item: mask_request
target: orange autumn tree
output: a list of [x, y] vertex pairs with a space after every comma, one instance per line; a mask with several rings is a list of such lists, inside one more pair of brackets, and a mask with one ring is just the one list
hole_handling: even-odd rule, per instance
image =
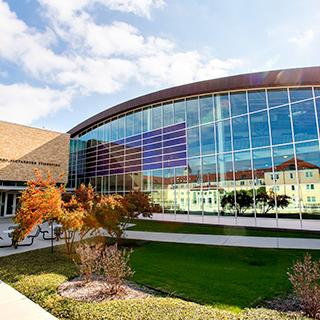
[[37, 225], [49, 220], [58, 220], [62, 213], [62, 200], [61, 196], [64, 191], [64, 185], [57, 186], [57, 182], [48, 171], [46, 179], [43, 177], [39, 169], [35, 169], [35, 179], [32, 179], [27, 182], [27, 188], [22, 193], [19, 199], [20, 203], [17, 213], [15, 217], [15, 222], [20, 226], [17, 228], [16, 235], [17, 241], [23, 240], [33, 229]]

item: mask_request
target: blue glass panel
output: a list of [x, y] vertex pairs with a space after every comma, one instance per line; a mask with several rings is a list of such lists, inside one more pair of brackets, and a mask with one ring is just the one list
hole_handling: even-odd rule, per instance
[[157, 162], [161, 162], [162, 161], [162, 157], [161, 155], [159, 156], [152, 157], [148, 158], [144, 158], [143, 161], [144, 164]]
[[278, 108], [270, 110], [270, 120], [272, 135], [272, 143], [275, 144], [289, 143], [292, 142], [291, 122], [290, 121], [289, 107], [285, 105], [285, 107]]
[[118, 138], [118, 121], [119, 120], [115, 119], [111, 121], [111, 141], [117, 140]]
[[246, 92], [237, 92], [235, 93], [231, 93], [230, 96], [231, 112], [231, 116], [235, 116], [247, 113], [247, 103]]
[[268, 93], [268, 100], [269, 108], [281, 105], [288, 104], [288, 94], [286, 89], [271, 89], [267, 91]]
[[231, 139], [230, 122], [229, 120], [225, 120], [216, 123], [216, 127], [217, 147], [217, 152], [221, 153], [231, 151]]
[[163, 158], [164, 161], [167, 160], [181, 159], [185, 159], [187, 157], [187, 153], [185, 152], [179, 152], [181, 153], [176, 153], [164, 155]]
[[292, 111], [293, 122], [295, 141], [299, 141], [315, 139], [317, 138], [317, 131], [314, 106], [313, 100], [297, 103], [291, 105]]
[[174, 122], [174, 108], [173, 103], [168, 103], [163, 105], [163, 126], [167, 126], [173, 124]]
[[162, 147], [162, 143], [160, 142], [161, 143], [156, 143], [143, 146], [143, 149], [144, 151], [149, 150], [157, 149]]
[[[179, 144], [185, 144], [186, 142], [186, 138], [184, 137], [180, 138], [174, 139], [167, 141], [163, 141], [163, 147], [171, 146]], [[198, 130], [197, 127], [196, 129]]]
[[164, 135], [163, 136], [163, 140], [167, 140], [172, 139], [176, 137], [180, 137], [185, 136], [186, 132], [185, 130], [182, 130], [175, 132]]
[[[313, 142], [309, 142], [296, 144], [296, 150], [298, 170], [308, 170], [308, 169], [313, 171], [313, 174], [308, 176], [310, 180], [308, 181], [315, 179], [314, 175], [318, 175], [319, 170], [320, 166], [320, 153], [318, 140]], [[301, 172], [300, 174], [304, 176], [304, 184], [306, 181], [306, 172]], [[319, 190], [316, 190], [318, 198], [320, 196], [319, 194]]]
[[143, 170], [147, 170], [158, 169], [162, 168], [162, 163], [155, 163], [153, 164], [143, 165]]
[[187, 161], [185, 160], [177, 160], [175, 161], [165, 162], [164, 164], [164, 168], [173, 167], [185, 166], [187, 165]]
[[134, 124], [133, 113], [129, 114], [128, 113], [125, 117], [126, 121], [126, 137], [133, 135], [134, 129]]
[[214, 103], [215, 113], [215, 119], [218, 120], [222, 119], [227, 118], [230, 116], [229, 111], [229, 103], [228, 94], [217, 94], [219, 95], [215, 95], [215, 100], [214, 98], [215, 104]]
[[143, 134], [143, 138], [153, 137], [154, 136], [161, 135], [162, 133], [162, 129], [157, 129], [159, 130], [155, 130], [148, 132], [147, 132]]
[[[316, 107], [318, 119], [318, 123], [320, 127], [320, 98], [316, 98], [318, 99], [315, 99], [316, 103]], [[320, 132], [319, 133], [320, 135]]]
[[290, 94], [290, 98], [291, 102], [299, 101], [301, 100], [313, 98], [312, 89], [313, 88], [290, 88], [289, 90]]
[[158, 106], [154, 106], [151, 110], [152, 124], [152, 129], [162, 128], [162, 106], [160, 105], [156, 105]]
[[133, 118], [134, 116], [134, 134], [138, 134], [142, 132], [143, 123], [142, 118], [142, 111], [137, 111], [136, 113], [135, 111]]
[[123, 116], [118, 119], [118, 139], [123, 139], [125, 135], [125, 117]]
[[246, 149], [250, 147], [249, 138], [248, 121], [248, 117], [246, 116], [242, 116], [244, 117], [239, 117], [232, 119], [233, 140], [234, 151], [235, 150], [237, 150]]
[[213, 100], [212, 96], [205, 96], [199, 98], [200, 117], [200, 123], [204, 124], [205, 123], [212, 122], [213, 120]]
[[185, 101], [183, 100], [178, 100], [174, 102], [174, 122], [176, 123], [185, 122]]
[[126, 142], [130, 142], [134, 141], [139, 140], [141, 139], [141, 135], [139, 135], [141, 134], [137, 135], [126, 138]]
[[253, 148], [258, 147], [266, 146], [270, 145], [269, 129], [267, 112], [265, 111], [256, 113], [250, 115], [250, 125], [251, 129], [252, 145]]
[[154, 156], [159, 155], [163, 154], [162, 153], [162, 149], [156, 149], [158, 150], [147, 151], [143, 152], [143, 156], [146, 157]]
[[[293, 145], [291, 144], [289, 145], [275, 147], [273, 148], [273, 152], [274, 166], [275, 166], [274, 170], [279, 172], [286, 171], [293, 171], [296, 169], [294, 155]], [[287, 183], [284, 181], [277, 181], [275, 182], [282, 183]], [[279, 176], [277, 179], [279, 180]]]
[[211, 124], [203, 126], [200, 128], [201, 132], [201, 136], [202, 150], [202, 154], [210, 154], [215, 153], [215, 145], [214, 128], [214, 124]]
[[198, 98], [193, 98], [191, 99], [187, 99], [186, 103], [187, 119], [187, 126], [189, 127], [194, 126], [199, 124], [199, 117], [198, 102]]
[[197, 127], [188, 130], [188, 155], [189, 157], [199, 155], [200, 153], [200, 147], [199, 132], [199, 128]]
[[140, 140], [135, 141], [130, 143], [127, 143], [126, 146], [128, 148], [140, 146], [142, 145], [142, 141]]
[[160, 135], [147, 139], [144, 139], [143, 142], [144, 145], [151, 144], [149, 143], [161, 142], [162, 140], [162, 136]]
[[151, 130], [151, 108], [147, 108], [143, 110], [142, 121], [143, 119], [143, 132], [145, 132]]
[[249, 91], [248, 93], [248, 97], [249, 111], [251, 112], [260, 110], [265, 109], [267, 108], [266, 99], [266, 95], [265, 90], [259, 90], [255, 91]]
[[164, 128], [163, 129], [163, 133], [166, 133], [176, 131], [182, 129], [184, 129], [186, 127], [185, 122], [184, 122], [174, 125]]
[[186, 150], [186, 144], [182, 144], [172, 147], [168, 147], [163, 149], [163, 154], [171, 153], [181, 151]]
[[314, 90], [315, 97], [316, 97], [320, 96], [320, 87], [315, 87]]

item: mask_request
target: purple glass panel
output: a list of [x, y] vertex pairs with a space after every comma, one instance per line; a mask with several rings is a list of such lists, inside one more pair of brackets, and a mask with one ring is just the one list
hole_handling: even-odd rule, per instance
[[163, 133], [171, 132], [174, 131], [185, 128], [185, 122], [184, 122], [174, 125], [164, 128], [163, 129]]
[[146, 138], [155, 136], [163, 134], [162, 133], [162, 129], [158, 129], [156, 130], [150, 131], [143, 134], [143, 138]]
[[96, 162], [92, 162], [90, 163], [86, 163], [86, 168], [89, 168], [96, 167]]
[[143, 161], [144, 164], [157, 162], [161, 162], [162, 160], [162, 156], [155, 156], [157, 157], [144, 158]]
[[95, 176], [95, 172], [91, 172], [93, 173], [86, 173], [86, 177], [94, 177]]
[[142, 151], [142, 147], [133, 147], [135, 148], [131, 148], [126, 150], [126, 154], [130, 154], [137, 153]]
[[186, 134], [185, 130], [181, 130], [179, 131], [167, 134], [163, 136], [163, 140], [165, 140], [181, 137], [186, 135]]
[[141, 139], [141, 134], [137, 135], [126, 138], [126, 141], [127, 143], [133, 141]]
[[126, 155], [128, 154], [125, 155], [125, 160], [128, 161], [126, 160], [140, 159], [142, 155], [142, 154], [143, 153], [139, 152], [135, 154]]
[[127, 166], [132, 166], [141, 165], [141, 159], [138, 160], [128, 161], [124, 164]]
[[179, 138], [167, 141], [164, 141], [163, 143], [163, 147], [177, 145], [181, 144], [185, 144], [186, 143], [186, 139], [184, 136], [183, 138]]
[[162, 149], [156, 149], [158, 150], [148, 151], [143, 152], [143, 154], [144, 158], [152, 156], [161, 155], [162, 153]]
[[101, 165], [96, 168], [99, 170], [108, 170], [109, 169], [109, 165]]
[[118, 168], [122, 168], [124, 165], [124, 163], [112, 163], [111, 165], [110, 163], [110, 167], [109, 165], [110, 169], [113, 168], [111, 169]]
[[144, 139], [143, 142], [144, 145], [150, 144], [151, 143], [158, 142], [162, 140], [162, 136], [161, 135], [147, 139]]
[[156, 143], [144, 146], [143, 145], [143, 150], [150, 150], [157, 149], [162, 147], [162, 143], [160, 142], [161, 143]]
[[182, 144], [172, 147], [168, 147], [163, 149], [163, 154], [173, 153], [174, 152], [185, 151], [186, 149], [186, 144]]
[[98, 157], [97, 162], [101, 163], [102, 162], [108, 162], [109, 160], [109, 155], [100, 155], [102, 156]]
[[186, 152], [182, 152], [178, 153], [168, 154], [163, 156], [163, 160], [167, 160], [180, 159], [185, 159], [187, 156]]
[[139, 140], [129, 143], [126, 144], [126, 148], [134, 147], [139, 146], [143, 145], [142, 144], [141, 140]]
[[186, 160], [175, 160], [177, 161], [164, 162], [164, 168], [172, 167], [185, 166], [186, 166]]
[[116, 145], [123, 145], [124, 143], [124, 139], [120, 139], [122, 140], [118, 140], [114, 142], [112, 142]]
[[101, 176], [108, 176], [109, 174], [109, 170], [100, 170], [96, 172], [98, 173], [97, 174]]
[[119, 174], [124, 173], [124, 169], [122, 168], [123, 169], [118, 169], [110, 170], [110, 175], [115, 174]]
[[158, 169], [162, 168], [162, 163], [153, 163], [155, 164], [151, 164], [143, 165], [143, 170], [147, 170]]
[[137, 172], [142, 170], [142, 167], [140, 166], [134, 166], [132, 167], [126, 167], [125, 170], [126, 173], [133, 172]]

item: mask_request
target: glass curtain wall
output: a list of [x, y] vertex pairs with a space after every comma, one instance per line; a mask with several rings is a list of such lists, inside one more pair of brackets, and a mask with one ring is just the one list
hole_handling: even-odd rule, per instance
[[141, 190], [150, 194], [153, 201], [159, 205], [159, 212], [176, 214], [213, 215], [238, 217], [243, 216], [290, 218], [298, 219], [320, 213], [320, 183], [319, 179], [320, 157], [319, 145], [320, 91], [318, 87], [299, 88], [268, 88], [225, 93], [208, 94], [203, 96], [188, 97], [144, 107], [110, 119], [72, 139], [70, 145], [69, 188], [75, 188], [82, 182], [94, 184], [98, 192], [123, 194], [132, 190]]

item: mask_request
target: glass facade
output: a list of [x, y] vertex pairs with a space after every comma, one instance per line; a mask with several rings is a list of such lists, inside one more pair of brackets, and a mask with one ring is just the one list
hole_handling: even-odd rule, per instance
[[[319, 138], [320, 108], [320, 87], [289, 87], [277, 89], [270, 88], [208, 94], [200, 96], [193, 96], [142, 107], [106, 120], [71, 139], [69, 173], [69, 188], [76, 188], [81, 182], [94, 184], [97, 191], [103, 193], [125, 193], [132, 190], [141, 190], [150, 194], [153, 201], [161, 206], [163, 213], [198, 215], [269, 217], [278, 217], [300, 219], [305, 218], [307, 214], [320, 214], [320, 182], [319, 178], [320, 160]], [[276, 204], [267, 210], [260, 196], [263, 190]], [[249, 195], [252, 200], [243, 208], [243, 194]], [[282, 205], [281, 198], [285, 194], [289, 202], [287, 206]], [[234, 203], [224, 204], [226, 195], [230, 195]]]

